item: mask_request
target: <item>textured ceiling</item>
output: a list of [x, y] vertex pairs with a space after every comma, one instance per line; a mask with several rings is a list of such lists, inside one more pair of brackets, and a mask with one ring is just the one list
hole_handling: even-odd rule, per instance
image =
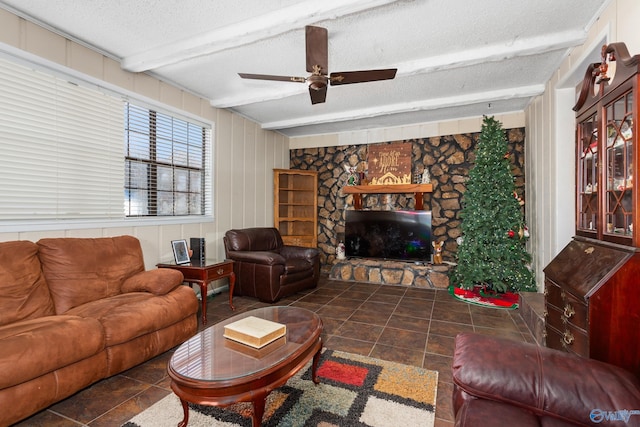
[[[267, 0], [0, 0], [1, 7], [93, 47], [121, 61], [122, 68], [136, 72], [148, 72], [210, 100], [212, 106], [230, 109], [259, 123], [263, 128], [275, 130], [291, 137], [447, 120], [493, 114], [523, 111], [532, 98], [542, 93], [545, 84], [572, 47], [583, 43], [588, 29], [609, 0], [399, 0], [325, 0], [321, 1]], [[394, 80], [329, 87], [325, 103], [311, 105], [307, 84], [241, 79], [237, 73], [269, 74], [305, 77], [305, 25], [322, 26], [328, 29], [329, 72], [391, 68], [399, 69]]]

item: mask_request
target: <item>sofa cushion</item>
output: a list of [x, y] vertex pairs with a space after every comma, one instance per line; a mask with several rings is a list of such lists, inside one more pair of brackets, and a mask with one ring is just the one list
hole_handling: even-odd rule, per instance
[[155, 295], [162, 295], [166, 294], [183, 283], [184, 277], [180, 271], [172, 269], [157, 269], [140, 272], [125, 280], [121, 289], [121, 293], [138, 292], [149, 292]]
[[285, 260], [285, 274], [289, 275], [290, 274], [294, 274], [303, 272], [309, 275], [313, 274], [313, 265], [305, 259], [290, 258]]
[[136, 292], [123, 294], [87, 303], [69, 310], [68, 314], [93, 318], [100, 322], [104, 330], [106, 346], [110, 347], [126, 342], [143, 335], [165, 328], [190, 316], [198, 310], [198, 301], [193, 290], [186, 286], [180, 286], [166, 295], [156, 296], [147, 292]]
[[256, 227], [237, 230], [235, 229], [230, 230], [225, 233], [227, 247], [229, 251], [272, 251], [277, 252], [283, 247], [283, 242], [280, 234], [278, 230], [272, 227]]
[[284, 274], [280, 278], [280, 285], [287, 285], [295, 283], [300, 281], [306, 278], [313, 276], [314, 272], [312, 264], [307, 261], [303, 259], [292, 259], [287, 259], [285, 265], [285, 270]]
[[105, 341], [101, 324], [94, 319], [63, 315], [55, 315], [17, 322], [0, 327], [0, 389], [13, 386], [25, 382], [92, 356], [104, 350]]
[[11, 241], [0, 243], [0, 326], [22, 320], [35, 318], [55, 314], [53, 302], [43, 275], [37, 254], [38, 248], [35, 243], [27, 241]]
[[530, 412], [514, 406], [489, 400], [479, 399], [470, 399], [464, 403], [456, 415], [455, 420], [455, 427], [494, 426], [540, 427], [537, 416]]
[[144, 261], [139, 241], [133, 236], [120, 236], [109, 238], [52, 238], [42, 239], [37, 242], [39, 249], [39, 256], [45, 277], [55, 305], [56, 313], [63, 314], [73, 307], [119, 294], [121, 290], [122, 283], [129, 277], [144, 270]]

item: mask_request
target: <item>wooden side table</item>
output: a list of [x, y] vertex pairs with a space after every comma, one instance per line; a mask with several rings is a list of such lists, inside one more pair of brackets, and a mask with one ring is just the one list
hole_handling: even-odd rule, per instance
[[235, 310], [232, 300], [235, 283], [235, 274], [233, 270], [234, 260], [228, 260], [220, 261], [218, 260], [206, 260], [202, 263], [179, 264], [171, 263], [161, 263], [157, 264], [157, 268], [171, 268], [182, 272], [184, 277], [184, 281], [188, 283], [194, 283], [200, 285], [202, 305], [202, 321], [203, 325], [207, 323], [206, 312], [206, 307], [207, 285], [212, 281], [228, 277], [229, 279], [229, 305], [232, 310]]

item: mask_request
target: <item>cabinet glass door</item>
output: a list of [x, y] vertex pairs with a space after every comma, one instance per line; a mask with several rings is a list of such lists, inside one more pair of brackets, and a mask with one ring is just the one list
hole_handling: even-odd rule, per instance
[[578, 164], [578, 222], [577, 226], [578, 230], [589, 233], [596, 233], [598, 226], [598, 123], [597, 114], [594, 114], [578, 124], [579, 157]]
[[633, 235], [632, 217], [633, 211], [632, 197], [633, 181], [633, 101], [631, 90], [606, 107], [606, 161], [605, 180], [606, 184], [605, 211], [605, 226], [603, 233], [607, 235], [629, 237]]

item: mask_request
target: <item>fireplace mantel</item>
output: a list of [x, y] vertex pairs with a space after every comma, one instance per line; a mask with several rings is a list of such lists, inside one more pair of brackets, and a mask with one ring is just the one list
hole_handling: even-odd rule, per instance
[[432, 184], [398, 184], [394, 185], [362, 185], [346, 186], [342, 187], [343, 194], [353, 194], [354, 202], [354, 209], [362, 209], [362, 194], [400, 194], [413, 193], [415, 198], [415, 210], [424, 210], [424, 203], [423, 194], [426, 192], [432, 192], [433, 188]]

